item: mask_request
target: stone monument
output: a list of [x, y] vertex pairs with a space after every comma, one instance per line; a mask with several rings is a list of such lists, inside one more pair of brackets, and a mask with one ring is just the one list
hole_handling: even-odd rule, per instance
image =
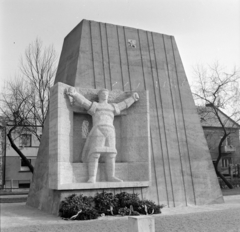
[[[100, 191], [110, 191], [116, 193], [123, 191], [138, 193], [141, 198], [146, 198], [169, 207], [222, 203], [223, 199], [207, 145], [174, 37], [167, 35], [122, 26], [83, 20], [65, 38], [54, 85], [51, 90], [50, 108], [36, 162], [34, 174], [28, 198], [27, 204], [45, 211], [57, 214], [61, 200], [73, 193], [80, 193], [86, 195], [94, 195]], [[94, 114], [94, 108], [109, 112], [103, 117], [103, 121], [107, 120], [111, 125], [108, 129], [104, 126], [99, 129], [96, 125], [101, 117], [101, 113]], [[101, 89], [109, 89], [109, 100], [105, 107], [100, 107], [102, 100], [98, 101], [98, 94]], [[118, 115], [121, 110], [116, 107], [129, 98], [133, 104]], [[97, 143], [95, 151], [88, 143]], [[107, 98], [107, 91], [103, 92], [104, 98]], [[131, 105], [125, 102], [124, 107]], [[112, 122], [115, 129], [115, 135], [113, 131]], [[83, 96], [84, 101], [78, 99]], [[73, 92], [70, 87], [76, 88]], [[97, 136], [93, 138], [96, 132]]]

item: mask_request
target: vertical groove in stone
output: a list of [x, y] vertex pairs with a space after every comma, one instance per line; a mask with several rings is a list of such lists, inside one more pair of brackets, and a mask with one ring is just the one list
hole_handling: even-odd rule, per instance
[[[168, 164], [169, 173], [170, 177], [171, 188], [173, 197], [174, 205], [175, 203], [174, 198], [173, 187], [172, 178], [171, 169], [171, 165], [169, 155], [169, 151], [167, 141], [166, 126], [163, 110], [163, 103], [161, 91], [160, 86], [160, 78], [158, 72], [158, 67], [155, 48], [155, 43], [153, 37], [153, 33], [151, 33], [152, 41], [153, 45], [154, 55], [155, 62], [157, 73], [158, 85], [160, 100], [162, 114], [163, 128], [165, 139], [165, 144], [167, 152]], [[166, 187], [166, 191], [168, 192], [168, 188], [166, 178], [165, 176]], [[161, 159], [163, 159], [164, 172], [165, 174], [165, 165], [164, 158]], [[159, 126], [159, 130], [160, 132], [160, 128]]]
[[102, 39], [102, 34], [101, 27], [100, 23], [98, 23], [99, 27], [100, 37], [101, 48], [102, 62], [103, 71], [104, 79], [104, 88], [107, 88], [106, 83], [105, 71], [104, 62], [103, 48]]
[[194, 203], [196, 206], [196, 201], [195, 188], [193, 178], [191, 163], [191, 161], [189, 149], [189, 145], [187, 137], [186, 129], [185, 116], [183, 110], [183, 104], [181, 95], [179, 82], [177, 68], [175, 55], [174, 50], [172, 38], [171, 36], [171, 42], [173, 54], [174, 61], [176, 74], [178, 86], [179, 93], [179, 97], [181, 106], [181, 111], [183, 118], [184, 133], [186, 141], [186, 145], [188, 157], [189, 165], [190, 172], [192, 185], [194, 198]]
[[140, 39], [139, 30], [137, 30], [139, 43], [140, 54], [141, 58], [142, 70], [143, 76], [144, 86], [144, 90], [146, 90], [146, 83], [144, 71], [143, 63], [142, 52], [141, 47], [141, 43]]
[[[151, 70], [153, 85], [154, 94], [155, 98], [155, 102], [157, 117], [158, 128], [160, 143], [162, 158], [164, 174], [164, 178], [166, 189], [166, 193], [168, 205], [169, 207], [169, 201], [167, 185], [165, 169], [165, 164], [163, 156], [162, 140], [161, 137], [160, 129], [159, 114], [157, 105], [157, 101], [156, 97], [157, 98], [156, 94], [154, 78], [153, 73], [153, 67], [151, 59], [150, 50], [149, 40], [148, 36], [148, 32], [146, 32], [147, 34], [147, 41], [149, 54], [149, 58], [150, 62]], [[157, 180], [156, 178], [156, 182], [157, 184]], [[151, 131], [151, 128], [150, 129]]]
[[153, 160], [154, 172], [155, 176], [156, 186], [157, 195], [158, 205], [160, 205], [159, 195], [158, 186], [157, 178], [156, 167], [155, 156], [153, 148], [152, 135], [151, 129], [150, 130], [151, 147]]
[[125, 27], [123, 27], [124, 36], [125, 44], [126, 51], [127, 65], [128, 69], [129, 81], [130, 91], [132, 91], [131, 81], [130, 72], [129, 62], [128, 58], [127, 45], [126, 36]]
[[179, 137], [177, 125], [176, 115], [176, 111], [174, 103], [172, 90], [172, 86], [170, 78], [169, 68], [167, 56], [165, 43], [164, 36], [163, 37], [164, 46], [166, 62], [167, 70], [167, 74], [170, 88], [170, 92], [171, 96], [173, 110], [174, 120], [175, 127], [177, 139], [178, 148], [180, 161], [181, 171], [183, 183], [184, 192], [185, 200], [186, 205], [187, 205], [186, 188], [185, 184], [185, 180], [183, 172], [183, 167], [181, 153], [180, 145], [179, 141]]
[[107, 24], [105, 23], [106, 37], [107, 47], [108, 61], [109, 69], [110, 83], [110, 87], [112, 91], [112, 81], [111, 70], [110, 63], [111, 65], [110, 60], [109, 50], [108, 43], [108, 39], [107, 28]]
[[[165, 124], [164, 116], [163, 111], [162, 113], [163, 127], [165, 139], [165, 144], [167, 152], [168, 162], [168, 166], [170, 178], [171, 187], [173, 199], [173, 202], [175, 202], [174, 199], [173, 188], [172, 179], [171, 170], [171, 166], [169, 158], [169, 152], [167, 144], [167, 140]], [[157, 58], [156, 60], [155, 46], [152, 32], [151, 35], [153, 45], [154, 57], [156, 68], [157, 77], [159, 93], [161, 107], [160, 110], [162, 111], [163, 107], [162, 102], [162, 100], [160, 88], [160, 82], [158, 73]], [[163, 155], [163, 152], [162, 155], [163, 164], [164, 172], [165, 176], [166, 190], [168, 196], [168, 187], [166, 177], [166, 173], [165, 169], [166, 167]], [[160, 132], [160, 125], [159, 128], [159, 134], [161, 137]], [[158, 121], [159, 119], [159, 114], [158, 116]]]
[[121, 73], [122, 85], [123, 86], [122, 89], [124, 92], [124, 86], [123, 75], [122, 66], [121, 55], [120, 46], [119, 35], [118, 30], [118, 26], [116, 26], [117, 35], [118, 45], [119, 54], [120, 66]]
[[93, 72], [94, 84], [94, 88], [96, 88], [96, 84], [95, 69], [94, 59], [93, 48], [93, 43], [92, 34], [91, 21], [89, 21], [89, 26], [90, 34], [91, 48], [92, 57], [93, 67]]

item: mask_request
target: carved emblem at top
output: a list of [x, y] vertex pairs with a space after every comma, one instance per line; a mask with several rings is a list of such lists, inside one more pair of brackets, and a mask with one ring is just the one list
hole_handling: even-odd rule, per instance
[[137, 47], [136, 44], [136, 40], [130, 39], [128, 39], [128, 46], [133, 47], [131, 48], [136, 48]]

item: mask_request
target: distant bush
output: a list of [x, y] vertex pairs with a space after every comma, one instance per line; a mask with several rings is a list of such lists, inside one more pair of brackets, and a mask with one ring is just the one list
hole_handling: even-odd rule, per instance
[[84, 220], [95, 219], [101, 215], [123, 215], [121, 216], [129, 215], [152, 214], [157, 214], [161, 213], [161, 208], [165, 207], [162, 205], [156, 205], [153, 201], [147, 200], [139, 200], [138, 194], [132, 193], [122, 192], [118, 194], [114, 195], [113, 193], [108, 193], [104, 191], [101, 193], [97, 193], [95, 197], [77, 196], [74, 194], [70, 196], [65, 198], [65, 200], [61, 202], [59, 213], [61, 217], [72, 220]]

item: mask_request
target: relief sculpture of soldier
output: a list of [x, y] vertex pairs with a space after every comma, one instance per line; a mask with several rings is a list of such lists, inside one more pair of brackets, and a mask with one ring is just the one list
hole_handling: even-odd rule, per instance
[[115, 129], [113, 123], [115, 115], [119, 115], [121, 111], [130, 107], [134, 102], [138, 101], [139, 96], [136, 92], [132, 93], [131, 97], [127, 98], [123, 101], [119, 103], [108, 103], [109, 90], [105, 89], [100, 90], [98, 93], [99, 102], [91, 102], [81, 94], [76, 91], [74, 87], [71, 87], [66, 90], [66, 94], [71, 97], [82, 107], [86, 109], [88, 114], [92, 116], [93, 123], [93, 127], [90, 132], [88, 136], [82, 152], [82, 158], [83, 162], [88, 163], [88, 172], [89, 176], [88, 183], [96, 183], [96, 178], [99, 158], [101, 154], [102, 155], [106, 164], [106, 168], [107, 180], [111, 182], [123, 182], [119, 178], [115, 177], [115, 161], [117, 153], [116, 146]]

